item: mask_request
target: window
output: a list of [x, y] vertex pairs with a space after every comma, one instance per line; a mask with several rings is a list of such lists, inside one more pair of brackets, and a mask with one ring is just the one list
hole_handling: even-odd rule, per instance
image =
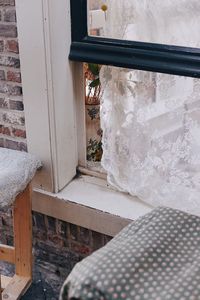
[[[105, 222], [105, 215], [96, 214], [94, 209], [89, 209], [89, 222], [84, 205], [90, 207], [129, 219], [135, 219], [151, 209], [126, 195], [108, 190], [102, 181], [89, 178], [92, 184], [86, 183], [84, 179], [73, 180], [76, 173], [76, 168], [78, 164], [78, 151], [80, 160], [81, 155], [85, 156], [85, 146], [80, 153], [77, 144], [77, 139], [83, 146], [86, 138], [82, 135], [84, 126], [83, 113], [84, 83], [83, 78], [82, 63], [72, 64], [67, 58], [70, 51], [71, 39], [71, 32], [70, 1], [63, 0], [55, 1], [44, 0], [40, 1], [26, 1], [16, 0], [21, 66], [27, 135], [28, 150], [38, 156], [43, 161], [43, 167], [34, 182], [34, 188], [37, 188], [33, 201], [33, 209], [56, 218], [71, 222], [77, 222], [77, 215], [81, 226], [109, 234], [110, 228], [112, 233], [114, 227], [117, 233], [125, 222], [118, 217], [113, 219], [106, 215], [108, 222]], [[73, 202], [80, 202], [82, 209], [77, 211], [77, 207]], [[77, 111], [81, 115], [75, 116], [75, 102], [78, 106]], [[97, 183], [102, 184], [102, 188], [98, 186]], [[77, 88], [73, 86], [77, 81]], [[109, 228], [108, 223], [113, 225]], [[68, 200], [72, 202], [69, 206]]]
[[[173, 3], [173, 9], [164, 4], [159, 3], [159, 7], [148, 8], [153, 10], [155, 15], [153, 24], [151, 24], [151, 14], [148, 15], [144, 7], [136, 0], [122, 1], [112, 1], [112, 6], [109, 8], [111, 1], [107, 0], [103, 1], [94, 0], [76, 1], [71, 0], [72, 30], [72, 41], [69, 58], [72, 60], [100, 64], [106, 64], [116, 66], [141, 70], [152, 71], [195, 77], [200, 76], [199, 70], [200, 56], [200, 49], [190, 48], [195, 46], [198, 34], [198, 30], [193, 30], [192, 38], [189, 43], [186, 43], [182, 36], [180, 30], [184, 18], [184, 22], [198, 11], [198, 7], [185, 3], [179, 4]], [[90, 161], [96, 160], [96, 153], [98, 157], [101, 150], [100, 137], [101, 131], [96, 129], [99, 125], [99, 103], [95, 103], [86, 98], [86, 105], [85, 109], [86, 119], [86, 144], [87, 151], [86, 155]], [[120, 22], [120, 10], [118, 6], [121, 5], [123, 11], [128, 11], [131, 2], [141, 12], [136, 24], [131, 24], [131, 15], [129, 15], [130, 23], [126, 28], [125, 34], [120, 39], [119, 28], [123, 26]], [[109, 26], [107, 16], [108, 12], [112, 15], [108, 17], [116, 22], [115, 26], [117, 30], [110, 32], [104, 29]], [[166, 22], [170, 24], [169, 29], [165, 34], [158, 35], [156, 28], [159, 24], [166, 27]], [[102, 170], [98, 167], [98, 163], [83, 163], [82, 165], [86, 166], [94, 170]], [[153, 34], [146, 30], [142, 24], [145, 16], [145, 22], [150, 24], [149, 27]], [[137, 27], [141, 28], [142, 34], [136, 36]], [[174, 42], [172, 47], [169, 43], [172, 40], [171, 35], [172, 29]], [[187, 35], [191, 37], [191, 28], [189, 25]], [[108, 6], [104, 12], [102, 9], [102, 3]], [[181, 5], [186, 7], [184, 11], [181, 10]], [[149, 6], [152, 6], [154, 2], [149, 1]], [[177, 14], [176, 5], [178, 8], [179, 14]], [[196, 22], [200, 24], [199, 17]], [[187, 44], [191, 47], [185, 48]], [[130, 10], [132, 13], [132, 6]]]
[[[78, 126], [78, 140], [83, 140], [82, 130], [83, 124], [81, 116], [76, 123], [74, 115], [74, 92], [73, 84], [75, 80], [72, 65], [66, 59], [69, 53], [70, 60], [76, 61], [107, 64], [150, 71], [162, 72], [195, 77], [200, 77], [200, 53], [198, 49], [147, 43], [105, 38], [88, 35], [87, 22], [87, 0], [72, 0], [70, 9], [70, 1], [62, 0], [58, 2], [40, 1], [24, 2], [17, 0], [17, 13], [23, 88], [26, 119], [28, 149], [39, 156], [44, 163], [44, 167], [37, 181], [37, 186], [49, 191], [58, 192], [76, 175], [77, 157], [76, 136], [75, 127]], [[76, 80], [81, 86], [82, 78], [81, 66], [79, 63], [76, 67], [81, 74], [76, 75]], [[83, 85], [80, 92], [82, 98]], [[72, 22], [72, 36], [70, 30]], [[30, 31], [32, 33], [30, 45]], [[31, 116], [37, 116], [37, 120]], [[76, 124], [80, 121], [80, 125]]]
[[[124, 68], [103, 67], [102, 79], [105, 78], [106, 85], [104, 85], [107, 94], [104, 98], [103, 105], [103, 140], [104, 148], [103, 165], [108, 172], [108, 178], [110, 183], [121, 190], [126, 191], [144, 200], [149, 199], [151, 204], [154, 198], [160, 204], [167, 204], [171, 199], [177, 209], [183, 202], [188, 209], [188, 199], [197, 204], [197, 199], [199, 187], [199, 141], [199, 87], [200, 67], [200, 43], [198, 35], [200, 4], [195, 0], [190, 2], [184, 1], [176, 1], [160, 2], [158, 7], [153, 6], [155, 1], [120, 0], [116, 1], [107, 0], [109, 18], [105, 18], [105, 31], [104, 24], [96, 33], [92, 25], [91, 18], [92, 12], [88, 12], [88, 1], [76, 1], [76, 11], [74, 11], [74, 0], [71, 4], [72, 22], [72, 41], [69, 59]], [[77, 32], [74, 28], [80, 27], [79, 21], [81, 21], [82, 31]], [[103, 31], [104, 37], [99, 37]], [[79, 23], [75, 23], [75, 16]], [[167, 203], [162, 199], [168, 199]], [[128, 97], [132, 98], [129, 102]]]
[[[88, 22], [87, 17], [88, 13], [87, 9], [88, 5], [88, 1], [76, 0], [71, 0], [72, 37], [72, 42], [69, 56], [70, 60], [102, 64], [106, 64], [121, 67], [137, 69], [156, 72], [195, 77], [200, 77], [200, 50], [196, 48], [185, 47], [184, 42], [178, 46], [168, 45], [168, 40], [162, 40], [163, 44], [158, 44], [159, 40], [155, 43], [151, 43], [150, 40], [136, 41], [126, 40], [92, 36], [88, 35]], [[182, 5], [186, 5], [187, 1], [184, 1]], [[196, 14], [199, 8], [197, 3]], [[127, 5], [128, 1], [124, 1], [125, 5]], [[187, 9], [191, 9], [192, 5], [191, 5]], [[193, 14], [195, 11], [195, 6], [193, 9]], [[132, 0], [133, 2], [137, 2], [137, 0]], [[170, 20], [166, 20], [166, 22], [170, 22]], [[193, 46], [192, 42], [189, 46]]]

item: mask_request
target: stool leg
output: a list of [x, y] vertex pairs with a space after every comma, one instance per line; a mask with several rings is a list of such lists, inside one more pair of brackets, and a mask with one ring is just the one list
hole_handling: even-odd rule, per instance
[[1, 285], [1, 274], [0, 276], [0, 300], [2, 300], [2, 296]]
[[30, 183], [25, 190], [17, 197], [14, 203], [13, 212], [14, 237], [15, 256], [16, 275], [32, 278], [32, 214], [31, 193], [32, 189]]
[[13, 208], [14, 246], [13, 254], [14, 258], [15, 268], [16, 266], [15, 274], [6, 286], [1, 296], [3, 300], [19, 300], [24, 293], [31, 284], [32, 276], [32, 221], [31, 198], [31, 187], [29, 184], [26, 189], [19, 195], [17, 197], [14, 203]]

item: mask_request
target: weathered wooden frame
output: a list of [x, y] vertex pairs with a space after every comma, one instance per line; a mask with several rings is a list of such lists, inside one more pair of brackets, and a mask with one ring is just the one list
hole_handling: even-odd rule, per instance
[[0, 300], [15, 300], [19, 299], [23, 295], [30, 285], [32, 281], [32, 212], [31, 193], [32, 189], [30, 183], [23, 192], [17, 196], [15, 201], [13, 205], [13, 221], [14, 241], [14, 245], [13, 247], [2, 244], [0, 244], [0, 260], [6, 261], [15, 265], [15, 275], [12, 277], [0, 276], [0, 286], [2, 293], [0, 293]]

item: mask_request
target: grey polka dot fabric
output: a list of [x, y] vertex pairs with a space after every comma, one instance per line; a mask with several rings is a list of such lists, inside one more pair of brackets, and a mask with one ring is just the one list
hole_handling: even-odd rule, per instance
[[100, 300], [119, 300], [123, 299], [130, 300], [177, 300], [200, 300], [200, 218], [177, 210], [162, 207], [154, 210], [150, 213], [129, 225], [125, 228], [112, 240], [104, 247], [82, 261], [76, 265], [64, 284], [61, 292], [60, 299], [65, 300], [73, 299], [89, 300], [93, 299]]

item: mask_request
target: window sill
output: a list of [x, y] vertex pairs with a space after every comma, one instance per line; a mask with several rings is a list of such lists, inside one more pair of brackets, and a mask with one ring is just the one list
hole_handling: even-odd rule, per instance
[[112, 189], [108, 186], [105, 180], [87, 176], [82, 176], [79, 178], [75, 179], [60, 192], [56, 194], [37, 189], [34, 190], [33, 199], [33, 210], [56, 218], [106, 234], [113, 236], [121, 230], [125, 226], [133, 220], [151, 211], [152, 207], [142, 202], [136, 197], [132, 197], [124, 193], [119, 192]]

